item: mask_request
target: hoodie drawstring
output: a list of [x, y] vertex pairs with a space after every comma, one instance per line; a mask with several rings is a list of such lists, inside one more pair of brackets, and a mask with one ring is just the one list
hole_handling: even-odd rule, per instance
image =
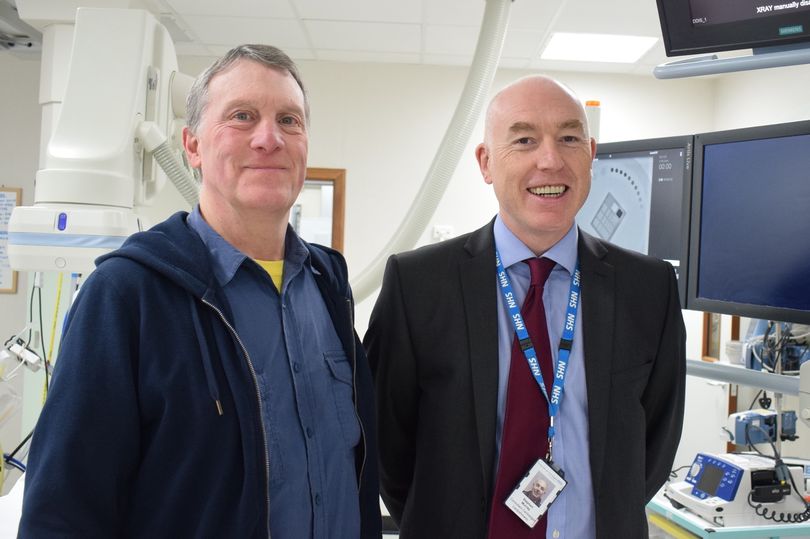
[[195, 301], [193, 297], [189, 294], [189, 300], [192, 319], [195, 331], [200, 348], [202, 361], [210, 396], [214, 400], [219, 416], [224, 415], [219, 395], [218, 387], [213, 368], [210, 351], [206, 337], [201, 325], [198, 309]]

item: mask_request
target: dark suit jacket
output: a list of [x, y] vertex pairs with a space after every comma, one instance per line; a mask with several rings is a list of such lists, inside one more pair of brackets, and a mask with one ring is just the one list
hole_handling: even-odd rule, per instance
[[[365, 340], [377, 390], [382, 496], [404, 539], [484, 539], [493, 486], [498, 368], [497, 301], [493, 222], [473, 233], [390, 257]], [[581, 323], [583, 328], [592, 477], [597, 537], [605, 539], [647, 537], [645, 505], [668, 476], [681, 433], [685, 378], [685, 334], [674, 272], [668, 263], [613, 246], [580, 231], [578, 248], [582, 277]]]

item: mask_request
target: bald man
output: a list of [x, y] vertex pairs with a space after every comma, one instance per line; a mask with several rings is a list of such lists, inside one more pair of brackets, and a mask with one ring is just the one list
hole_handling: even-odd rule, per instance
[[[507, 86], [493, 98], [486, 113], [484, 141], [475, 150], [484, 181], [492, 186], [500, 207], [497, 216], [484, 227], [454, 239], [390, 257], [365, 340], [377, 390], [382, 496], [404, 539], [436, 537], [465, 539], [538, 537], [583, 539], [647, 537], [645, 505], [667, 478], [680, 437], [685, 385], [685, 334], [673, 268], [666, 262], [619, 248], [578, 230], [574, 218], [588, 196], [596, 144], [590, 136], [583, 106], [570, 89], [553, 79], [534, 75]], [[549, 470], [559, 470], [567, 484], [538, 524], [530, 528], [503, 503], [538, 460], [549, 462]], [[523, 305], [533, 278], [532, 300]], [[521, 334], [524, 317], [530, 334]]]

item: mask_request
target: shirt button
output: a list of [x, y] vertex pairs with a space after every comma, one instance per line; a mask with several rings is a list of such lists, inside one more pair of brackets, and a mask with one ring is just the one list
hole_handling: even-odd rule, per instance
[[295, 373], [299, 373], [301, 371], [301, 367], [299, 362], [295, 362], [293, 365], [293, 369]]
[[307, 427], [305, 431], [308, 438], [312, 438], [313, 434], [313, 432], [312, 428], [308, 427]]
[[558, 539], [560, 536], [560, 531], [556, 529], [554, 530], [553, 531], [552, 536], [554, 539]]
[[316, 505], [320, 505], [321, 503], [321, 498], [320, 494], [316, 494], [315, 497], [315, 503]]

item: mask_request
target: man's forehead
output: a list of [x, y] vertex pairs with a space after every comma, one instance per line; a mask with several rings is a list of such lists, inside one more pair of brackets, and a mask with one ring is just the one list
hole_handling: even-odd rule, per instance
[[[545, 127], [537, 122], [526, 120], [516, 120], [511, 123], [505, 122], [507, 126], [507, 131], [511, 133], [536, 132], [541, 130]], [[580, 129], [584, 127], [582, 120], [573, 117], [550, 123], [551, 127], [561, 130], [574, 129]]]
[[[251, 61], [242, 60], [212, 78], [209, 88], [209, 94], [219, 100], [222, 105], [229, 107], [240, 105], [251, 105], [255, 106], [273, 101], [285, 104], [289, 107], [300, 108], [303, 112], [304, 104], [304, 98], [303, 93], [295, 80], [288, 71], [273, 68]], [[249, 64], [254, 64], [256, 68], [277, 74], [280, 78], [285, 79], [285, 84], [275, 88], [270, 88], [261, 84], [233, 84], [233, 80], [228, 80], [227, 75]], [[249, 77], [248, 73], [240, 72], [239, 76]]]

